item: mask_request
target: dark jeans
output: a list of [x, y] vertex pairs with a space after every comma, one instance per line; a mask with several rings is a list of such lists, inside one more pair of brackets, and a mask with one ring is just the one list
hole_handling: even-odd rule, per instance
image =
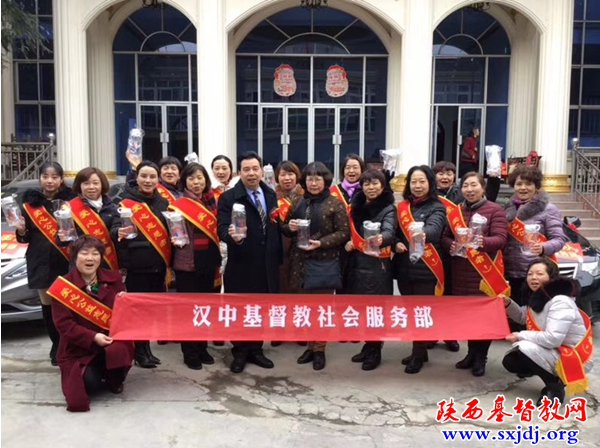
[[106, 385], [116, 387], [123, 383], [127, 375], [129, 368], [106, 369], [106, 360], [104, 348], [101, 348], [98, 354], [85, 370], [83, 376], [84, 385], [87, 393], [90, 395], [97, 393], [103, 389], [105, 385], [102, 381], [106, 380]]
[[[435, 281], [428, 283], [418, 283], [406, 282], [399, 283], [399, 288], [402, 295], [435, 295]], [[412, 355], [416, 357], [425, 357], [427, 354], [427, 341], [413, 341]]]
[[518, 348], [514, 348], [508, 352], [503, 359], [502, 363], [506, 370], [514, 374], [533, 375], [539, 376], [545, 384], [547, 386], [559, 383], [560, 381], [559, 377], [545, 370], [524, 354], [518, 349]]
[[[201, 292], [210, 293], [218, 293], [220, 288], [214, 288], [214, 276], [216, 267], [211, 270], [206, 270], [203, 272], [197, 272], [175, 271], [176, 283], [178, 292], [187, 293]], [[207, 341], [186, 341], [181, 343], [181, 348], [184, 358], [192, 357], [200, 352], [205, 351], [207, 347]]]

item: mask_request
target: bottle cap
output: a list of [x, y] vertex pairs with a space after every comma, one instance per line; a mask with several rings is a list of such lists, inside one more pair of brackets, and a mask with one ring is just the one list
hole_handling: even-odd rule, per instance
[[245, 206], [242, 204], [236, 203], [234, 204], [233, 205], [233, 211], [238, 212], [245, 212]]
[[132, 217], [132, 211], [130, 208], [126, 208], [122, 207], [123, 208], [118, 208], [118, 212], [122, 218], [128, 218]]

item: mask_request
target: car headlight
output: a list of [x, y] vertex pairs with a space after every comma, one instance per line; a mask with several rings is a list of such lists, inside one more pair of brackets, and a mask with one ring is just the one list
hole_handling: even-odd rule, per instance
[[24, 265], [19, 267], [13, 271], [5, 277], [8, 280], [14, 280], [22, 277], [27, 275], [27, 266], [25, 263]]
[[581, 267], [582, 271], [586, 272], [595, 277], [599, 275], [600, 275], [600, 264], [597, 260], [592, 262], [586, 262], [582, 263]]

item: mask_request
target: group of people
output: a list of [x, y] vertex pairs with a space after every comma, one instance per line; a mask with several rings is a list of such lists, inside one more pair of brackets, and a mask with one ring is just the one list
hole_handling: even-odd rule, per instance
[[[132, 361], [144, 368], [155, 368], [161, 361], [152, 353], [149, 341], [123, 342], [110, 339], [105, 319], [121, 291], [165, 293], [173, 270], [177, 292], [190, 292], [392, 295], [394, 278], [402, 295], [424, 295], [497, 296], [506, 303], [508, 316], [517, 324], [527, 323], [527, 329], [506, 336], [515, 345], [503, 361], [509, 371], [525, 376], [539, 375], [546, 385], [541, 395], [562, 399], [570, 381], [556, 365], [565, 346], [577, 349], [587, 337], [590, 322], [575, 307], [576, 286], [558, 276], [558, 270], [550, 259], [566, 242], [559, 212], [541, 189], [542, 175], [537, 167], [521, 166], [514, 170], [507, 181], [515, 192], [505, 209], [495, 202], [501, 180], [472, 171], [464, 174], [457, 186], [455, 165], [447, 162], [412, 167], [407, 174], [401, 202], [397, 206], [389, 182], [393, 174], [368, 168], [359, 156], [351, 153], [342, 163], [343, 180], [334, 186], [332, 172], [320, 161], [308, 163], [302, 170], [292, 161], [283, 161], [275, 168], [276, 189], [270, 188], [263, 180], [262, 160], [254, 151], [242, 154], [238, 162], [239, 178], [235, 178], [231, 159], [218, 155], [211, 163], [212, 176], [200, 163], [181, 164], [177, 158], [165, 157], [157, 164], [145, 160], [137, 165], [118, 198], [108, 198], [109, 184], [105, 174], [95, 167], [84, 168], [76, 175], [72, 189], [65, 186], [63, 170], [57, 162], [45, 164], [40, 171], [40, 189], [28, 191], [23, 198], [24, 217], [16, 228], [18, 241], [29, 244], [27, 255], [29, 285], [38, 290], [51, 343], [50, 361], [61, 368], [63, 390], [70, 411], [89, 410], [89, 392], [104, 386], [119, 394]], [[240, 374], [248, 363], [271, 369], [274, 363], [264, 355], [262, 341], [233, 341], [231, 371]], [[474, 376], [484, 376], [490, 340], [469, 340], [467, 354], [455, 367], [470, 370]], [[69, 200], [80, 238], [70, 244], [52, 215], [52, 200]], [[192, 370], [214, 362], [205, 341], [185, 341], [181, 343], [184, 363]], [[185, 218], [190, 242], [182, 247], [172, 243], [162, 211], [179, 210]], [[411, 354], [402, 360], [407, 374], [419, 373], [435, 341], [414, 341]], [[378, 368], [382, 358], [382, 341], [366, 341], [361, 351], [351, 358], [366, 370]], [[308, 341], [297, 363], [311, 363], [315, 370], [326, 368], [325, 341]], [[410, 258], [410, 223], [424, 223], [425, 250], [420, 259]], [[522, 251], [524, 224], [539, 224], [541, 238], [529, 254]], [[380, 253], [365, 253], [363, 222], [380, 223], [380, 231], [373, 241]], [[483, 218], [482, 224], [465, 254], [456, 233]], [[246, 236], [241, 236], [231, 219], [235, 204], [243, 204], [246, 211]], [[130, 229], [123, 226], [118, 207], [131, 209], [138, 236], [129, 240]], [[308, 243], [298, 246], [299, 228], [303, 220], [310, 220]], [[103, 312], [81, 313], [79, 299]], [[487, 262], [494, 274], [483, 273], [474, 258]], [[445, 341], [447, 349], [454, 352], [460, 351], [458, 341]], [[591, 355], [581, 362], [587, 372], [591, 366]]]

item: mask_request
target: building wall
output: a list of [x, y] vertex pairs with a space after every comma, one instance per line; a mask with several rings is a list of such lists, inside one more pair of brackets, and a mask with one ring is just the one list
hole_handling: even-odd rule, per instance
[[[535, 148], [543, 155], [542, 168], [549, 175], [566, 175], [566, 151], [573, 9], [573, 0], [498, 0], [493, 2], [489, 12], [505, 27], [512, 47], [509, 105], [508, 145], [522, 155]], [[91, 163], [111, 172], [115, 170], [114, 112], [112, 86], [112, 40], [122, 22], [141, 5], [138, 1], [94, 0], [79, 2], [54, 0], [57, 106], [57, 131], [60, 159], [70, 173]], [[341, 9], [361, 19], [379, 35], [389, 51], [387, 147], [404, 149], [403, 172], [416, 163], [429, 163], [431, 102], [432, 36], [436, 27], [447, 15], [473, 2], [458, 0], [329, 0], [330, 7]], [[299, 5], [299, 0], [170, 0], [165, 2], [177, 8], [188, 17], [197, 28], [198, 67], [199, 148], [201, 161], [206, 164], [217, 154], [235, 155], [235, 48], [256, 23], [278, 11]]]

